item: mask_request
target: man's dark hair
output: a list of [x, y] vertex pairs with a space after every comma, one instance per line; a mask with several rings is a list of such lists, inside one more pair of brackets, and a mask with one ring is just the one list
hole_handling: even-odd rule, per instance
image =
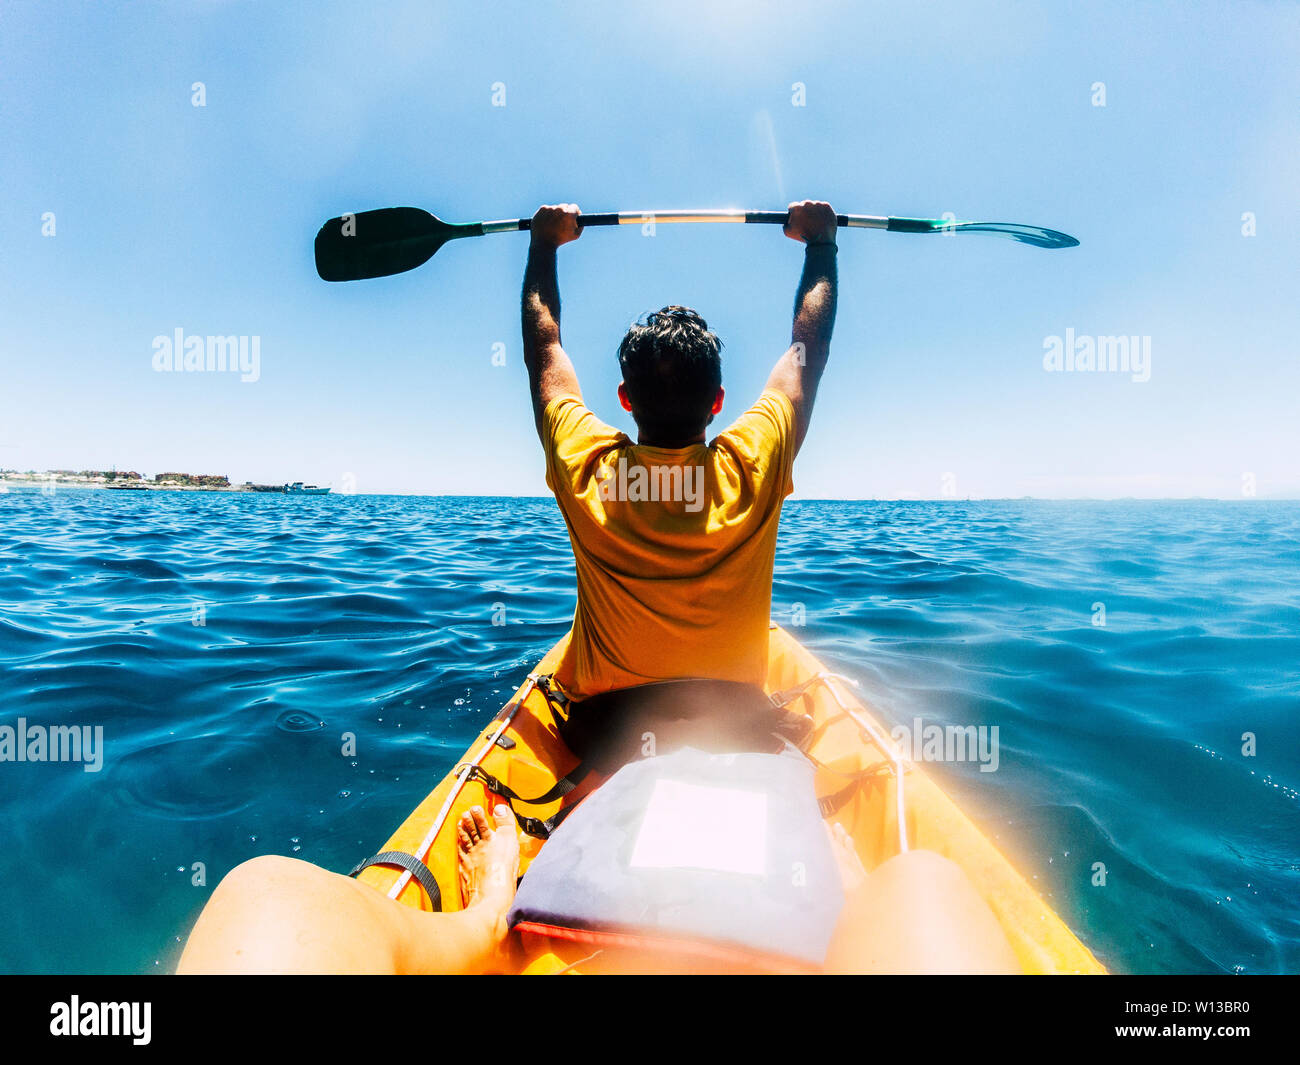
[[699, 434], [712, 418], [711, 408], [721, 383], [721, 341], [697, 312], [685, 306], [670, 305], [649, 314], [629, 328], [617, 352], [626, 390], [641, 434], [660, 446], [681, 446]]

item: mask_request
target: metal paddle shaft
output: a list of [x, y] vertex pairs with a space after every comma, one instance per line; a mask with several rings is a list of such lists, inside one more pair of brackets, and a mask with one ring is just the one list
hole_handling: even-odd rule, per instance
[[[532, 220], [524, 218], [466, 223], [446, 223], [420, 208], [396, 207], [339, 216], [322, 225], [315, 242], [315, 256], [318, 273], [325, 281], [345, 281], [393, 275], [414, 269], [429, 260], [447, 241], [465, 237], [530, 230]], [[863, 228], [905, 233], [982, 233], [1005, 237], [1041, 248], [1065, 248], [1079, 245], [1075, 238], [1054, 230], [1021, 224], [837, 214], [839, 228]], [[580, 227], [689, 223], [736, 223], [786, 225], [788, 212], [730, 209], [638, 211], [579, 214]]]

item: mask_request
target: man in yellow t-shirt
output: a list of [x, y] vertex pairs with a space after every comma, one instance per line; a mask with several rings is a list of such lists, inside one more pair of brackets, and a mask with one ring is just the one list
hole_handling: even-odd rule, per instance
[[[624, 377], [617, 394], [638, 425], [638, 442], [600, 422], [584, 405], [572, 364], [560, 345], [556, 247], [579, 237], [576, 206], [543, 207], [535, 214], [523, 296], [524, 341], [538, 430], [546, 452], [547, 479], [568, 525], [577, 564], [578, 596], [572, 636], [555, 677], [576, 698], [624, 687], [691, 676], [760, 684], [764, 678], [777, 521], [827, 357], [835, 310], [835, 215], [827, 203], [792, 203], [786, 234], [807, 244], [790, 348], [777, 362], [757, 403], [708, 445], [704, 430], [722, 406], [720, 342], [700, 316], [686, 307], [666, 307], [629, 329], [618, 352]], [[195, 924], [177, 972], [500, 972], [519, 867], [518, 825], [509, 805], [499, 804], [489, 817], [478, 805], [462, 813], [456, 826], [465, 908], [430, 914], [395, 902], [362, 883], [294, 859], [267, 855], [244, 863], [225, 877]], [[830, 946], [826, 967], [833, 972], [1019, 972], [1017, 959], [991, 911], [955, 864], [930, 852], [914, 850], [885, 862], [853, 890]]]
[[561, 346], [556, 248], [581, 236], [576, 205], [543, 206], [534, 214], [522, 299], [523, 342], [536, 420], [546, 459], [546, 478], [568, 526], [576, 563], [578, 594], [571, 638], [554, 679], [575, 699], [650, 682], [692, 677], [761, 684], [765, 678], [775, 545], [781, 504], [792, 489], [792, 464], [808, 428], [817, 387], [828, 357], [836, 303], [836, 215], [824, 201], [791, 203], [785, 233], [806, 245], [789, 349], [778, 359], [758, 402], [708, 444], [704, 432], [722, 406], [720, 341], [697, 312], [682, 306], [664, 307], [630, 328], [621, 343], [619, 400], [638, 426], [637, 442], [600, 421], [584, 404], [573, 364]]

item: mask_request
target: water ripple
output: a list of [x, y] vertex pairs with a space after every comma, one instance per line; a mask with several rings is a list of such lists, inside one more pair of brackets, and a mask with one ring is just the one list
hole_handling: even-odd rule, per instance
[[[0, 494], [0, 722], [103, 726], [104, 764], [98, 773], [67, 765], [4, 764], [2, 877], [10, 889], [10, 919], [0, 925], [0, 957], [12, 971], [151, 971], [227, 869], [260, 852], [290, 853], [341, 871], [375, 848], [454, 760], [573, 615], [573, 564], [563, 523], [551, 500], [63, 492]], [[962, 764], [933, 769], [1109, 966], [1134, 972], [1300, 970], [1300, 858], [1300, 596], [1293, 572], [1300, 553], [1300, 506], [1268, 503], [793, 503], [784, 511], [772, 612], [832, 665], [860, 678], [868, 695], [892, 721], [997, 725], [1002, 759], [997, 773]], [[40, 930], [63, 928], [53, 944]]]

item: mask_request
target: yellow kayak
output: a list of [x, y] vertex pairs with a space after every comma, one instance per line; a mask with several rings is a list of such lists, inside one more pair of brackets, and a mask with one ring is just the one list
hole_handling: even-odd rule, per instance
[[[890, 738], [888, 728], [852, 694], [850, 683], [827, 672], [819, 661], [783, 629], [772, 626], [766, 691], [781, 694], [789, 710], [812, 718], [805, 751], [815, 766], [818, 796], [827, 820], [845, 826], [868, 872], [906, 847], [936, 851], [961, 867], [995, 914], [1026, 974], [1100, 974], [1106, 970], [972, 820]], [[472, 804], [489, 809], [501, 800], [487, 790], [482, 778], [494, 778], [520, 797], [540, 797], [566, 789], [563, 782], [579, 762], [560, 739], [553, 705], [536, 681], [549, 676], [566, 641], [562, 640], [546, 655], [529, 678], [468, 749], [464, 757], [392, 834], [382, 851], [411, 854], [424, 861], [441, 890], [441, 910], [460, 910], [455, 821]], [[514, 938], [511, 953], [513, 972], [542, 974], [580, 971], [591, 949], [583, 944]], [[370, 865], [358, 878], [405, 904], [427, 910], [436, 908], [424, 886], [408, 872], [384, 865]], [[602, 778], [592, 771], [574, 789], [542, 805], [515, 804], [516, 811], [547, 823], [589, 794]], [[522, 846], [521, 872], [545, 844], [538, 838], [526, 837]]]

